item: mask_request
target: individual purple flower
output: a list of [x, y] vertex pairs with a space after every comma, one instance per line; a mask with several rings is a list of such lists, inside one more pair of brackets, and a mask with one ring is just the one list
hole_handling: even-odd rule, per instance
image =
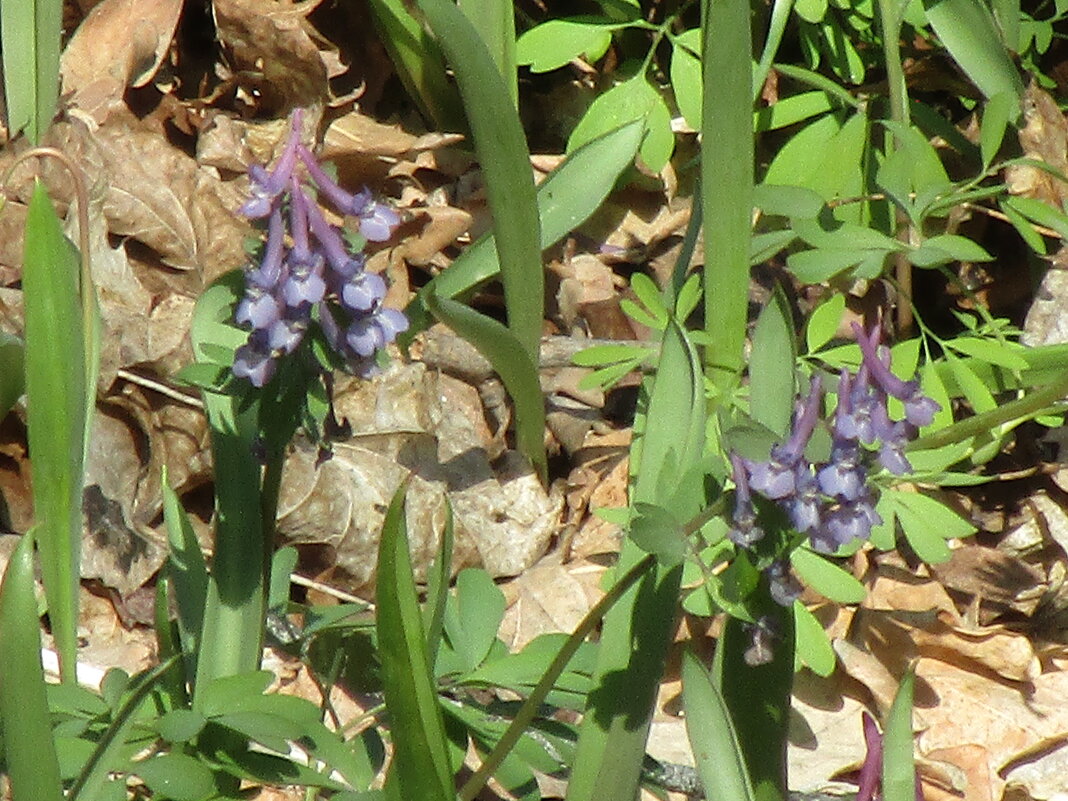
[[308, 149], [299, 145], [298, 153], [319, 190], [335, 208], [345, 214], [359, 218], [360, 233], [369, 241], [380, 242], [388, 240], [400, 221], [399, 216], [389, 207], [375, 201], [371, 193], [366, 188], [356, 193], [350, 193], [343, 189], [322, 168]]
[[819, 486], [816, 478], [812, 476], [808, 463], [798, 464], [795, 470], [795, 496], [789, 500], [787, 511], [792, 524], [796, 530], [802, 533], [812, 531], [820, 525], [821, 509], [823, 504]]
[[733, 452], [730, 457], [735, 485], [735, 504], [732, 525], [728, 532], [727, 537], [738, 546], [749, 548], [764, 537], [764, 532], [757, 523], [757, 516], [752, 503], [746, 464], [742, 458]]
[[265, 341], [260, 341], [254, 336], [249, 342], [238, 348], [235, 354], [235, 360], [232, 370], [236, 377], [247, 379], [253, 386], [261, 388], [268, 383], [276, 371], [277, 363]]
[[254, 164], [249, 167], [250, 189], [250, 198], [236, 211], [239, 215], [254, 219], [266, 217], [277, 207], [280, 196], [287, 189], [296, 163], [302, 116], [302, 109], [295, 109], [290, 122], [290, 133], [285, 146], [273, 171], [269, 172], [261, 165]]
[[863, 497], [854, 502], [837, 504], [829, 509], [823, 516], [822, 525], [809, 536], [815, 550], [827, 553], [833, 553], [842, 547], [858, 539], [868, 539], [873, 526], [883, 521], [875, 510], [870, 498]]
[[773, 600], [782, 607], [790, 607], [801, 596], [803, 589], [801, 585], [791, 572], [788, 564], [782, 560], [775, 560], [763, 571], [769, 582], [769, 592]]
[[907, 421], [918, 427], [930, 424], [935, 414], [941, 407], [937, 402], [921, 393], [919, 382], [915, 380], [907, 381], [898, 378], [891, 370], [887, 359], [882, 358], [879, 352], [879, 329], [875, 327], [870, 336], [865, 334], [860, 325], [854, 322], [852, 326], [863, 356], [864, 363], [870, 372], [873, 381], [886, 394], [904, 403]]

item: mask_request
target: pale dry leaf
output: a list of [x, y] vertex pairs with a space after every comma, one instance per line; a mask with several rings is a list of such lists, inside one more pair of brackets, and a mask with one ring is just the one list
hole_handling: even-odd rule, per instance
[[509, 604], [498, 634], [514, 653], [539, 635], [552, 632], [571, 632], [576, 628], [591, 608], [604, 594], [599, 584], [606, 567], [578, 559], [563, 566], [555, 555], [550, 554], [512, 580], [501, 585]]
[[433, 373], [420, 363], [394, 366], [371, 381], [350, 381], [336, 387], [335, 411], [352, 429], [351, 439], [333, 446], [334, 456], [316, 468], [316, 454], [309, 449], [296, 449], [287, 462], [279, 511], [279, 533], [292, 541], [328, 543], [337, 549], [339, 568], [346, 574], [350, 588], [365, 594], [373, 585], [374, 560], [383, 513], [402, 480], [410, 478], [408, 513], [413, 556], [420, 577], [435, 555], [444, 515], [444, 501], [447, 496], [455, 514], [456, 542], [453, 570], [480, 563], [494, 576], [516, 575], [543, 554], [557, 526], [563, 498], [546, 492], [531, 469], [516, 453], [508, 452], [492, 466], [487, 449], [491, 441], [476, 388], [447, 375]]
[[97, 122], [102, 122], [114, 107], [120, 104], [127, 86], [140, 87], [149, 82], [155, 74], [170, 46], [183, 5], [182, 0], [104, 0], [82, 21], [62, 54], [60, 65], [63, 94], [72, 95], [70, 103], [90, 113]]
[[[1019, 138], [1025, 157], [1044, 162], [1062, 174], [1068, 174], [1068, 124], [1056, 101], [1034, 81], [1025, 90], [1023, 105], [1025, 125], [1020, 129]], [[1068, 185], [1041, 169], [1025, 164], [1019, 164], [1006, 167], [1006, 184], [1010, 193], [1041, 200], [1059, 209], [1068, 197]]]
[[466, 211], [449, 206], [432, 206], [413, 210], [413, 222], [407, 228], [422, 224], [420, 229], [412, 231], [394, 250], [395, 258], [402, 258], [413, 266], [423, 267], [432, 263], [442, 250], [455, 244], [458, 238], [471, 228], [472, 216]]
[[865, 749], [862, 733], [862, 714], [866, 707], [848, 692], [846, 682], [838, 675], [824, 680], [808, 671], [801, 671], [795, 675], [792, 706], [789, 724], [788, 759], [791, 788], [796, 791], [811, 792], [853, 789], [851, 785], [833, 781], [832, 777], [863, 760]]
[[915, 709], [915, 718], [922, 731], [919, 740], [920, 753], [941, 752], [967, 744], [981, 745], [989, 755], [988, 774], [993, 798], [1001, 798], [1007, 779], [997, 774], [1005, 766], [1011, 766], [1010, 775], [1017, 769], [1012, 764], [1018, 757], [1046, 739], [1068, 731], [1068, 707], [1063, 703], [1068, 689], [1068, 672], [1050, 672], [1037, 677], [1031, 685], [1012, 686], [937, 660], [920, 659], [916, 674], [937, 696], [938, 704]]

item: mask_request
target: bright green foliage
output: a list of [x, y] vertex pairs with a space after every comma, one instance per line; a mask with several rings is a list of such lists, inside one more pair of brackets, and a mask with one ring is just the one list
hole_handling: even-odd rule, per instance
[[64, 681], [74, 681], [81, 536], [81, 509], [86, 421], [86, 369], [79, 282], [80, 257], [62, 232], [58, 218], [43, 184], [36, 185], [26, 221], [23, 279], [26, 348], [25, 357], [28, 439], [34, 467], [33, 496], [43, 577]]
[[4, 635], [4, 658], [0, 662], [0, 731], [2, 735], [4, 759], [14, 801], [59, 801], [63, 798], [58, 759], [52, 737], [51, 724], [40, 654], [41, 640], [34, 586], [34, 536], [26, 533], [21, 539], [8, 562], [0, 590], [0, 630]]
[[3, 56], [4, 90], [8, 117], [7, 124], [10, 136], [23, 131], [31, 142], [36, 144], [54, 117], [59, 93], [59, 65], [63, 0], [3, 0], [0, 4], [0, 50]]

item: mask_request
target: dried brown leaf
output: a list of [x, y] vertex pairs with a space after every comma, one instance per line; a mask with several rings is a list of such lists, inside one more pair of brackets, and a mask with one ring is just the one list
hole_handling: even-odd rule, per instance
[[106, 0], [98, 4], [78, 27], [61, 56], [62, 92], [73, 95], [70, 102], [93, 115], [97, 122], [102, 122], [111, 110], [120, 104], [127, 86], [139, 87], [145, 85], [154, 76], [170, 46], [183, 5], [182, 0]]

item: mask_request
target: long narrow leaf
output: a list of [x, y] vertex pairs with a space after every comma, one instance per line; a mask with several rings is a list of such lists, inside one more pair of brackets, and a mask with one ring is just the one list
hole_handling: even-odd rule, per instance
[[533, 363], [537, 363], [543, 318], [544, 273], [541, 260], [540, 223], [532, 172], [524, 131], [504, 80], [479, 34], [451, 0], [416, 0], [453, 69], [464, 103], [484, 177], [495, 230], [509, 326]]
[[455, 798], [442, 713], [438, 704], [416, 592], [409, 549], [404, 508], [406, 486], [402, 486], [394, 496], [383, 525], [377, 568], [377, 627], [384, 693], [390, 714], [394, 754], [391, 780], [398, 784], [400, 798], [422, 801], [446, 801]]
[[163, 497], [164, 519], [167, 529], [169, 551], [166, 572], [170, 585], [173, 589], [177, 615], [181, 651], [187, 660], [186, 666], [189, 680], [195, 676], [196, 656], [199, 650], [198, 643], [202, 629], [209, 577], [203, 553], [187, 515], [177, 495], [170, 486], [165, 471], [161, 481]]
[[686, 728], [698, 771], [706, 796], [723, 801], [753, 801], [753, 792], [743, 756], [728, 709], [707, 671], [692, 653], [688, 652], [684, 655], [682, 667], [683, 694]]
[[[537, 187], [537, 200], [540, 218], [541, 248], [548, 248], [585, 221], [600, 205], [611, 190], [621, 171], [633, 161], [642, 137], [643, 130], [641, 122], [632, 122], [589, 142], [574, 152]], [[429, 282], [405, 310], [412, 328], [401, 338], [406, 341], [427, 326], [431, 319], [425, 305], [427, 297], [433, 294], [443, 297], [455, 298], [496, 277], [500, 270], [494, 235], [490, 234], [481, 238], [471, 246], [442, 273]]]
[[62, 0], [0, 0], [0, 47], [3, 59], [4, 86], [8, 115], [8, 126], [11, 136], [23, 130], [32, 143], [36, 144], [54, 116], [59, 92], [59, 65], [62, 19]]
[[0, 730], [3, 734], [5, 762], [13, 801], [61, 801], [63, 797], [59, 766], [53, 738], [40, 653], [40, 626], [34, 590], [33, 533], [22, 536], [7, 565], [0, 591], [0, 637], [3, 641], [3, 657], [0, 661]]
[[924, 0], [923, 4], [928, 20], [956, 62], [988, 99], [1004, 92], [1014, 97], [1018, 106], [1023, 89], [1021, 79], [1011, 59], [987, 4], [976, 0]]
[[25, 359], [29, 448], [34, 469], [33, 491], [35, 515], [40, 526], [38, 537], [45, 589], [64, 681], [75, 681], [77, 605], [80, 560], [81, 518], [86, 400], [83, 336], [78, 288], [79, 260], [75, 249], [63, 235], [56, 212], [42, 183], [36, 184], [27, 215], [23, 277], [26, 346]]
[[460, 100], [455, 88], [448, 82], [443, 56], [438, 45], [406, 8], [403, 0], [371, 0], [369, 5], [376, 25], [404, 87], [428, 120], [432, 121], [437, 129], [448, 131], [464, 131], [464, 123]]
[[703, 57], [703, 100], [701, 198], [705, 231], [705, 326], [712, 339], [704, 360], [720, 387], [734, 381], [742, 365], [742, 351], [747, 323], [754, 145], [753, 139], [750, 4], [747, 0], [704, 0], [702, 5]]
[[[593, 801], [635, 798], [654, 702], [678, 608], [682, 568], [659, 565], [634, 588], [626, 593], [606, 616], [594, 679], [596, 689], [591, 693], [580, 732], [575, 762], [567, 794], [568, 801]], [[679, 486], [703, 454], [705, 413], [702, 377], [694, 348], [679, 325], [672, 321], [666, 332], [658, 371], [653, 381], [641, 437], [641, 455], [631, 502], [667, 506], [681, 519], [688, 519], [701, 509], [703, 498], [676, 495]], [[628, 571], [647, 555], [630, 538], [624, 543], [617, 571]]]
[[516, 56], [515, 12], [512, 0], [462, 0], [457, 4], [476, 30], [489, 51], [507, 87], [513, 105], [518, 106], [518, 90]]
[[446, 514], [437, 558], [428, 577], [427, 588], [427, 600], [423, 614], [424, 623], [427, 633], [428, 664], [435, 665], [442, 636], [446, 604], [448, 596], [451, 573], [454, 544], [454, 519], [452, 507], [446, 497], [445, 502]]
[[544, 482], [548, 473], [544, 445], [545, 412], [536, 364], [529, 356], [515, 335], [497, 321], [483, 315], [456, 301], [433, 296], [428, 299], [428, 306], [432, 312], [461, 336], [470, 342], [488, 359], [506, 387], [515, 404], [516, 434], [518, 449], [527, 456]]
[[[195, 703], [200, 690], [216, 678], [258, 669], [261, 657], [268, 574], [267, 548], [260, 504], [261, 466], [256, 457], [257, 418], [255, 405], [242, 409], [237, 398], [206, 391], [203, 396], [210, 429], [215, 472], [219, 479], [216, 496], [216, 544], [205, 606], [204, 624], [199, 643]], [[242, 277], [237, 273], [222, 277], [199, 297], [190, 333], [197, 362], [218, 363], [219, 359], [232, 359], [232, 350], [244, 340], [245, 334], [228, 323], [234, 301], [241, 291]]]
[[745, 758], [756, 801], [785, 801], [787, 785], [786, 766], [787, 730], [794, 669], [794, 619], [792, 610], [778, 606], [763, 587], [760, 591], [763, 607], [760, 625], [768, 626], [774, 650], [765, 664], [751, 664], [746, 655], [753, 645], [752, 631], [746, 623], [735, 618], [728, 618], [717, 646], [713, 671], [713, 677], [726, 704]]
[[915, 678], [914, 668], [910, 668], [902, 679], [888, 716], [883, 735], [883, 801], [913, 801], [917, 798], [912, 721], [913, 693]]

